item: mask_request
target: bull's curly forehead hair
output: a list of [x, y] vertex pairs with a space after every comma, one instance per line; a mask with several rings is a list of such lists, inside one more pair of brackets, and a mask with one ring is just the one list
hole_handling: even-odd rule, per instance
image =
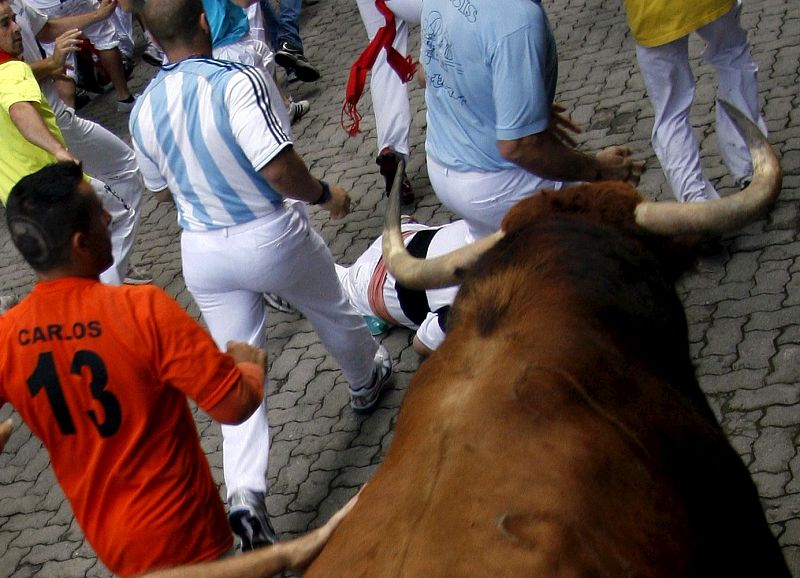
[[81, 166], [71, 162], [63, 162], [47, 166], [34, 173], [23, 178], [12, 188], [6, 204], [6, 219], [13, 243], [31, 267], [38, 271], [47, 271], [69, 262], [71, 238], [74, 232], [88, 230], [91, 218], [89, 200], [77, 189], [83, 177]]
[[198, 24], [200, 15], [204, 12], [201, 0], [146, 0], [142, 14], [146, 26], [161, 47], [167, 50], [175, 46], [190, 44], [196, 37], [202, 33]]

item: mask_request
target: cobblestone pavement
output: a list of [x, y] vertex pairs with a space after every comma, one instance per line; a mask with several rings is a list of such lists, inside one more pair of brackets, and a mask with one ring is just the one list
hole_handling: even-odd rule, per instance
[[[772, 142], [782, 156], [785, 189], [770, 216], [725, 239], [723, 254], [705, 261], [679, 284], [690, 324], [691, 349], [702, 385], [737, 450], [754, 476], [770, 523], [796, 576], [800, 576], [800, 386], [800, 241], [797, 209], [800, 198], [800, 66], [800, 8], [795, 0], [766, 0], [745, 3], [744, 16], [760, 69], [761, 98]], [[350, 412], [345, 382], [306, 321], [297, 315], [272, 314], [269, 323], [269, 414], [272, 440], [268, 505], [278, 532], [287, 537], [320, 524], [373, 474], [386, 450], [405, 390], [420, 361], [410, 348], [411, 333], [397, 329], [381, 339], [392, 353], [398, 376], [373, 416], [360, 417]], [[340, 110], [349, 66], [366, 41], [354, 0], [321, 0], [303, 10], [303, 34], [308, 57], [322, 70], [322, 80], [312, 85], [294, 84], [288, 88], [295, 97], [311, 99], [312, 111], [295, 127], [297, 147], [315, 175], [348, 187], [354, 200], [353, 212], [342, 221], [330, 222], [313, 209], [315, 221], [339, 262], [351, 262], [379, 232], [382, 212], [382, 182], [374, 163], [376, 148], [373, 117], [366, 113], [360, 135], [349, 139], [340, 127]], [[560, 54], [559, 99], [586, 130], [580, 138], [583, 150], [594, 151], [611, 144], [628, 143], [649, 165], [640, 187], [650, 198], [671, 199], [648, 139], [653, 116], [634, 57], [621, 3], [596, 0], [553, 0], [545, 3], [555, 30]], [[85, 542], [48, 465], [48, 455], [24, 426], [18, 426], [0, 463], [0, 576], [104, 576], [108, 573]], [[157, 282], [198, 318], [199, 314], [181, 277], [177, 225], [173, 209], [147, 199], [135, 259], [149, 267]], [[728, 192], [732, 184], [721, 161], [713, 133], [714, 77], [709, 67], [699, 61], [701, 46], [695, 40], [689, 45], [699, 79], [693, 117], [701, 140], [708, 173]], [[452, 218], [438, 203], [430, 187], [424, 163], [424, 98], [421, 89], [411, 88], [414, 122], [409, 173], [418, 196], [414, 213], [422, 222], [443, 223]], [[29, 291], [34, 277], [13, 250], [4, 226], [0, 226], [0, 293]], [[110, 94], [97, 98], [82, 112], [127, 138], [127, 117], [113, 111]], [[222, 481], [220, 428], [198, 413], [196, 422], [216, 479]], [[141, 90], [155, 70], [141, 62], [131, 84]], [[363, 112], [370, 113], [369, 95], [364, 96]], [[413, 32], [414, 54], [418, 54], [418, 32]], [[2, 419], [12, 413], [7, 406], [0, 413]]]

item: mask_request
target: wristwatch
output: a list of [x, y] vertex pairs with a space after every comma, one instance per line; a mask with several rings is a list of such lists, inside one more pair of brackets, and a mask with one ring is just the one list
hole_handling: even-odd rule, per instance
[[322, 192], [319, 198], [315, 201], [310, 203], [312, 205], [319, 205], [324, 204], [330, 200], [332, 196], [329, 185], [326, 181], [319, 179], [319, 183], [321, 184], [322, 188]]

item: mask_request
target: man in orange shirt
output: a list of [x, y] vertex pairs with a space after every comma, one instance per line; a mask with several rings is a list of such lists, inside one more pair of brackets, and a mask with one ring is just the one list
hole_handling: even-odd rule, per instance
[[112, 264], [108, 214], [76, 163], [64, 162], [46, 167], [22, 179], [12, 190], [5, 210], [13, 242], [39, 278], [30, 295], [0, 318], [0, 406], [9, 401], [50, 453], [52, 467], [87, 538], [103, 562], [114, 574], [126, 576], [166, 567], [218, 559], [232, 549], [232, 538], [226, 514], [200, 443], [186, 397], [190, 397], [217, 422], [237, 425], [249, 417], [262, 403], [265, 361], [264, 351], [244, 343], [228, 342], [228, 354], [220, 352], [208, 334], [161, 289], [151, 286], [110, 286], [99, 283], [99, 274]]
[[[357, 503], [358, 494], [350, 500], [322, 526], [299, 537], [281, 542], [236, 556], [212, 561], [196, 563], [148, 572], [143, 578], [240, 578], [266, 578], [284, 570], [300, 573], [316, 558], [338, 525]], [[13, 425], [11, 418], [0, 423], [0, 451], [12, 433]]]

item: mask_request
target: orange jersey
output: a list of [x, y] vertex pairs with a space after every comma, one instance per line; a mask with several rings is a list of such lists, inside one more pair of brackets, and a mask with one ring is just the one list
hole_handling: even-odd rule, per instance
[[155, 287], [108, 286], [89, 279], [70, 277], [37, 284], [29, 296], [0, 319], [0, 405], [8, 400], [49, 450], [54, 472], [72, 506], [76, 519], [99, 557], [113, 573], [126, 576], [158, 568], [218, 558], [232, 547], [232, 538], [224, 508], [201, 446], [186, 397], [192, 398], [202, 409], [211, 410], [238, 383], [241, 374], [231, 357], [220, 352], [208, 334], [163, 291]]

